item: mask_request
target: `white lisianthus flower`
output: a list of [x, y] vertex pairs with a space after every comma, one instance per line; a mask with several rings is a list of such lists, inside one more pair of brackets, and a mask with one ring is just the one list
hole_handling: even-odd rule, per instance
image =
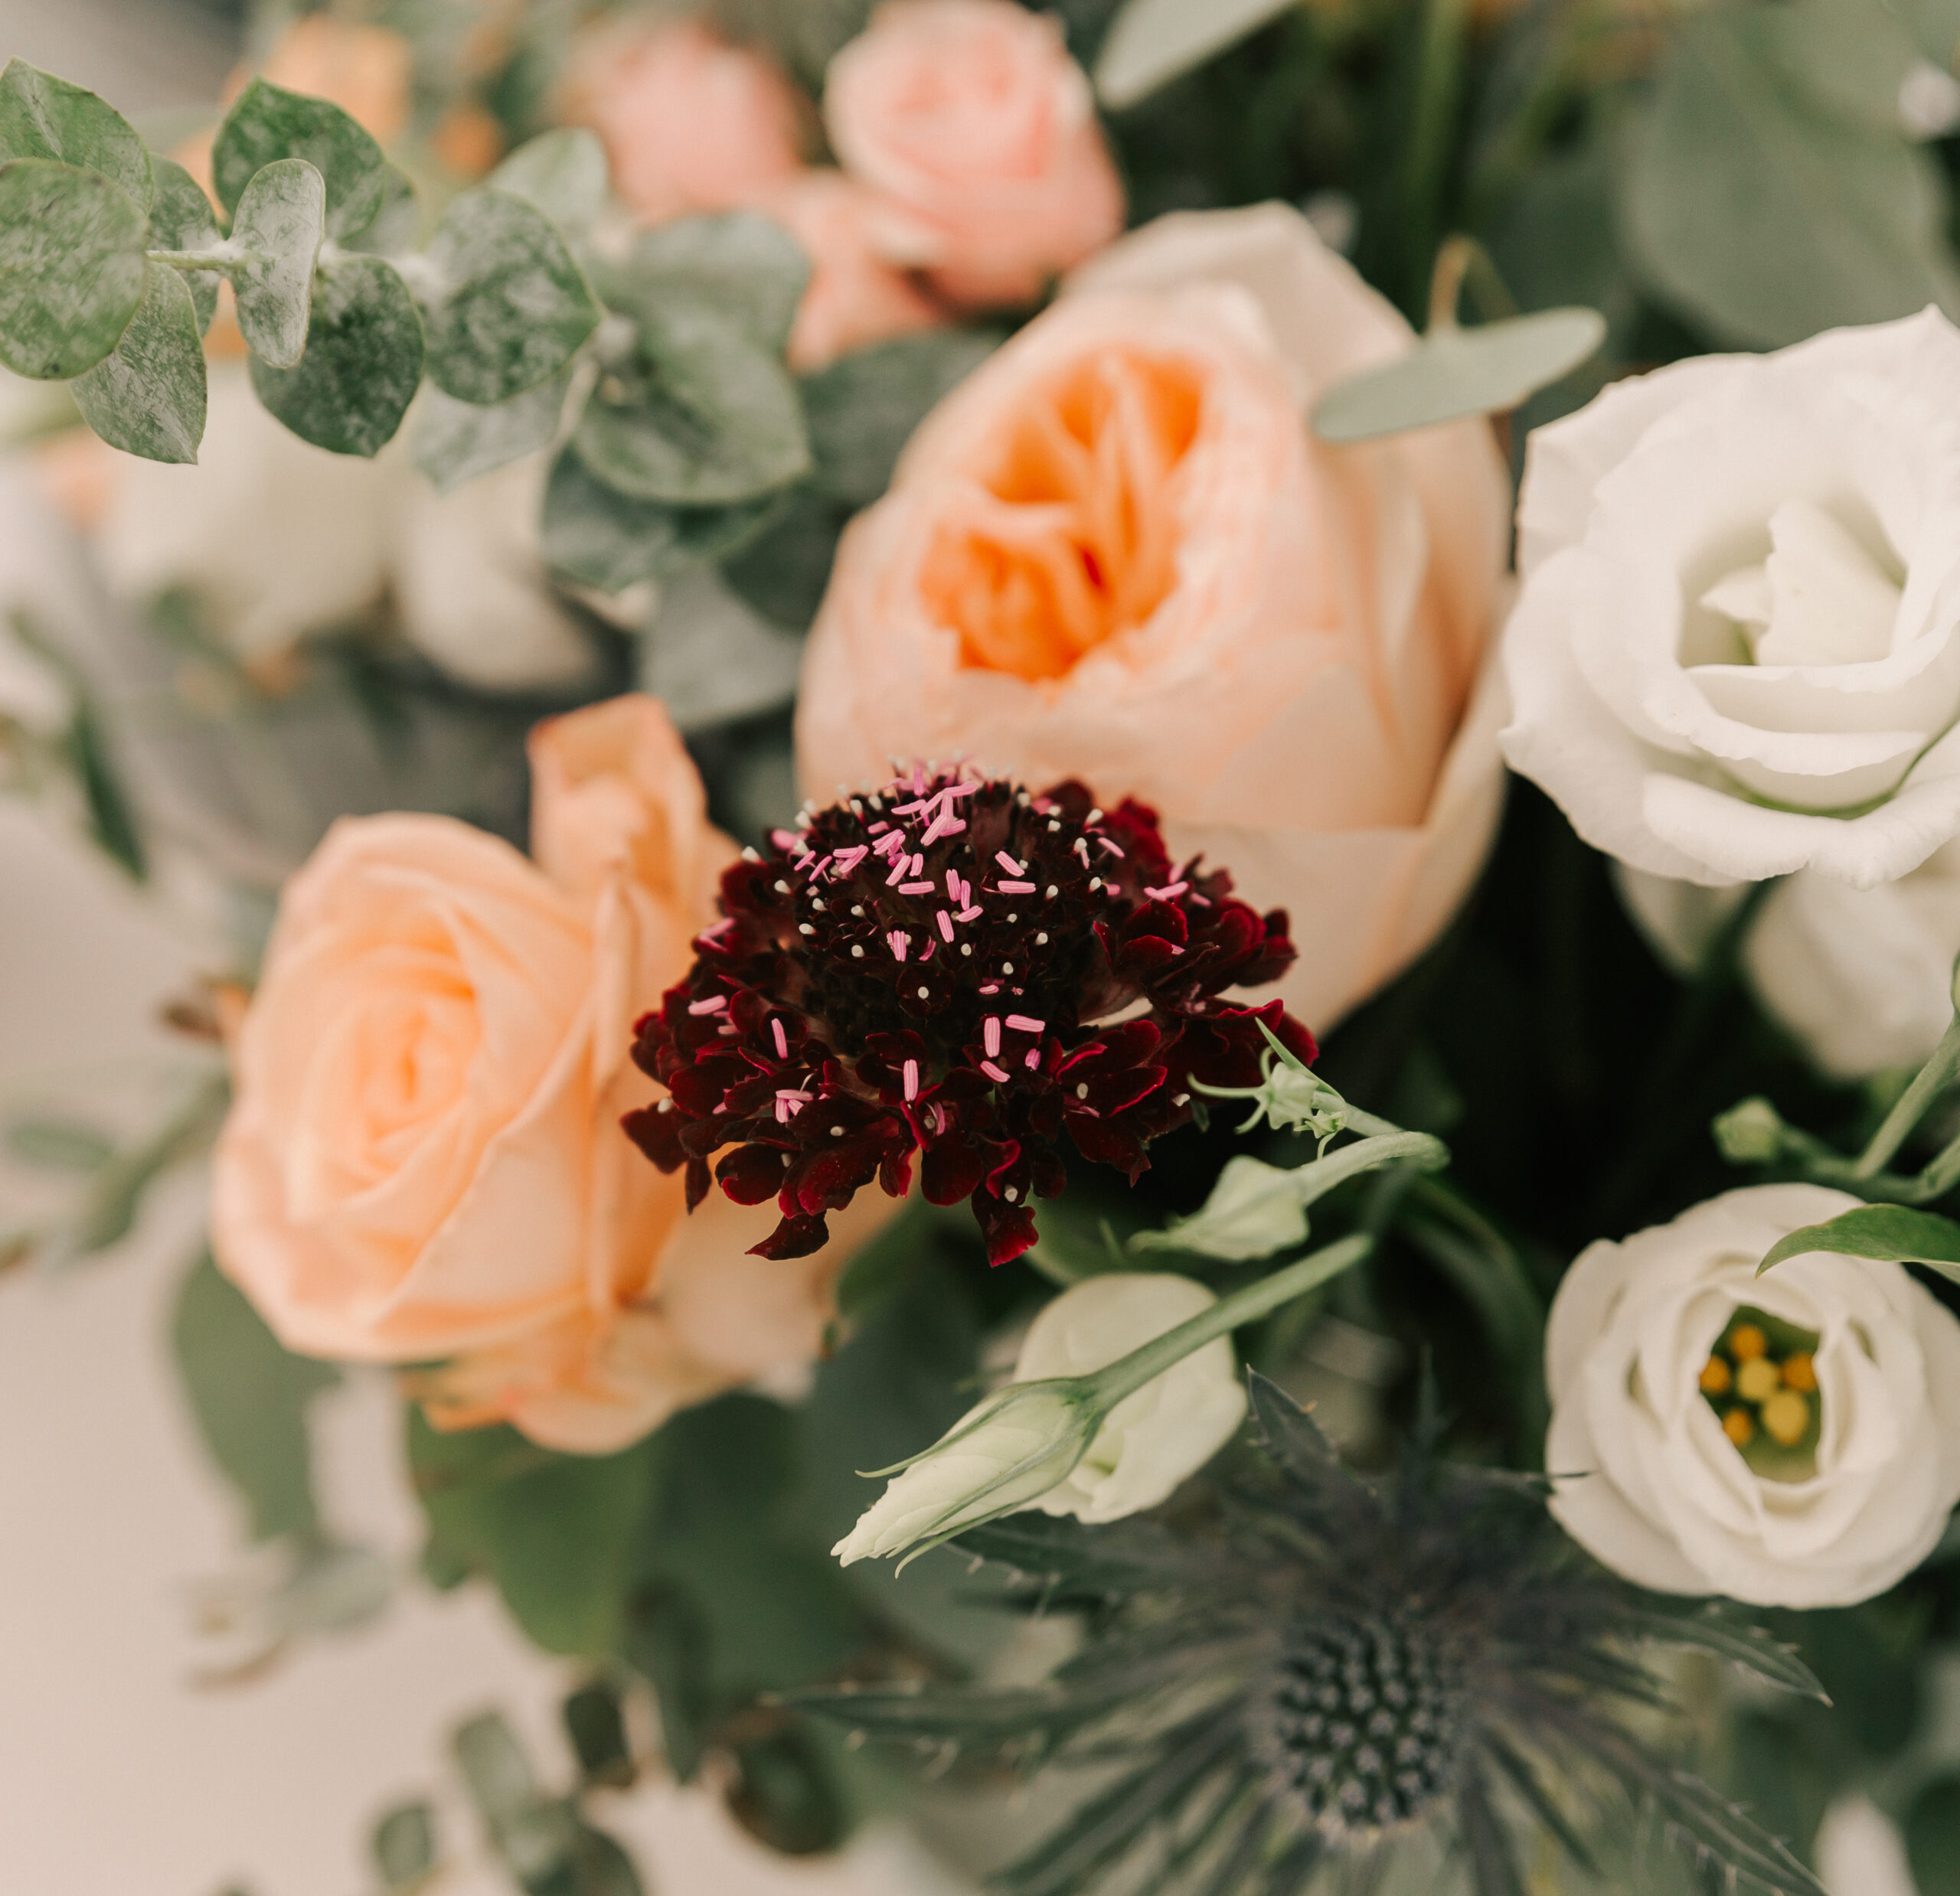
[[1099, 1409], [1079, 1381], [1211, 1307], [1217, 1300], [1202, 1284], [1166, 1273], [1109, 1273], [1072, 1285], [1044, 1309], [1023, 1342], [1012, 1382], [975, 1408], [925, 1454], [904, 1466], [834, 1552], [843, 1564], [897, 1554], [1005, 1513], [1032, 1506], [1094, 1522], [1112, 1520], [1158, 1504], [1221, 1447], [1246, 1414], [1246, 1399], [1228, 1340], [1210, 1341], [1105, 1411]]
[[1885, 1590], [1916, 1567], [1937, 1544], [1960, 1493], [1960, 1324], [1899, 1265], [1819, 1252], [1796, 1256], [1758, 1278], [1759, 1259], [1783, 1235], [1854, 1208], [1859, 1200], [1821, 1187], [1785, 1183], [1733, 1190], [1622, 1242], [1593, 1244], [1573, 1265], [1553, 1305], [1546, 1344], [1553, 1410], [1545, 1458], [1557, 1482], [1553, 1513], [1596, 1558], [1638, 1584], [1677, 1594], [1721, 1594], [1753, 1603], [1809, 1608], [1854, 1604]]
[[1713, 886], [1808, 870], [1860, 889], [1909, 874], [1960, 829], [1960, 330], [1931, 310], [1903, 321], [1832, 332], [1772, 355], [1699, 357], [1623, 382], [1532, 437], [1519, 507], [1520, 599], [1506, 633], [1505, 664], [1514, 711], [1502, 741], [1511, 764], [1553, 795], [1584, 839], [1639, 870]]

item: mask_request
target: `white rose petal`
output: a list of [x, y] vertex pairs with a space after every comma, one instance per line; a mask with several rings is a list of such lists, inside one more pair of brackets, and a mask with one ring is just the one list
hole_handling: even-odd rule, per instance
[[[1722, 1593], [1752, 1603], [1808, 1607], [1854, 1604], [1892, 1586], [1931, 1552], [1960, 1493], [1960, 1324], [1898, 1265], [1817, 1253], [1792, 1258], [1759, 1279], [1757, 1262], [1780, 1236], [1854, 1207], [1857, 1199], [1817, 1186], [1777, 1184], [1730, 1192], [1621, 1243], [1597, 1242], [1576, 1260], [1553, 1306], [1546, 1343], [1553, 1411], [1546, 1465], [1560, 1480], [1553, 1510], [1570, 1532], [1599, 1558], [1638, 1584], [1680, 1594]], [[1786, 1481], [1757, 1474], [1729, 1440], [1698, 1385], [1700, 1371], [1738, 1309], [1747, 1305], [1821, 1336], [1815, 1359], [1821, 1428], [1813, 1473]]]

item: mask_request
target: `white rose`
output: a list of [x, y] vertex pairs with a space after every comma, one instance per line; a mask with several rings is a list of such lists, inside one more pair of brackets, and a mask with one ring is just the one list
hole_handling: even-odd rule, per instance
[[1932, 310], [1904, 321], [1833, 332], [1772, 355], [1700, 357], [1613, 386], [1583, 410], [1532, 436], [1519, 510], [1520, 599], [1505, 637], [1504, 663], [1515, 710], [1502, 740], [1510, 762], [1553, 795], [1585, 840], [1642, 870], [1712, 886], [1811, 870], [1860, 889], [1901, 877], [1960, 831], [1960, 331]]
[[[1854, 1604], [1886, 1589], [1922, 1562], [1939, 1541], [1960, 1492], [1960, 1324], [1898, 1265], [1818, 1252], [1794, 1257], [1758, 1278], [1759, 1258], [1782, 1235], [1853, 1208], [1858, 1200], [1818, 1186], [1775, 1184], [1730, 1192], [1622, 1242], [1596, 1242], [1576, 1259], [1554, 1300], [1546, 1343], [1553, 1414], [1545, 1459], [1559, 1481], [1552, 1510], [1572, 1535], [1606, 1565], [1639, 1585], [1679, 1594], [1722, 1593], [1751, 1603], [1811, 1607]], [[1813, 1336], [1814, 1392], [1794, 1369], [1785, 1380], [1774, 1336], [1765, 1360], [1776, 1363], [1779, 1389], [1761, 1398], [1749, 1392], [1735, 1351], [1732, 1388], [1704, 1395], [1702, 1375], [1743, 1312], [1756, 1312]], [[1814, 1405], [1807, 1431], [1773, 1456], [1771, 1401]], [[1726, 1433], [1717, 1398], [1746, 1413], [1754, 1456]]]
[[[1116, 1405], [1103, 1421], [1080, 1463], [1034, 1505], [1050, 1515], [1071, 1515], [1090, 1523], [1112, 1520], [1157, 1505], [1221, 1448], [1246, 1415], [1246, 1395], [1230, 1341], [1221, 1337], [1203, 1346]], [[1099, 1369], [1214, 1305], [1214, 1294], [1191, 1279], [1166, 1273], [1108, 1273], [1072, 1285], [1042, 1310], [1025, 1338], [1014, 1369], [1017, 1382], [1080, 1375]]]
[[541, 688], [571, 684], [592, 673], [594, 655], [575, 618], [550, 592], [537, 545], [542, 460], [508, 468], [440, 497], [407, 459], [405, 432], [373, 461], [333, 454], [304, 442], [264, 411], [240, 364], [211, 364], [207, 426], [196, 466], [167, 466], [118, 455], [106, 471], [105, 504], [90, 540], [109, 587], [123, 599], [145, 602], [167, 589], [189, 589], [227, 646], [247, 661], [271, 658], [302, 639], [391, 602], [400, 634], [452, 676], [488, 689]]

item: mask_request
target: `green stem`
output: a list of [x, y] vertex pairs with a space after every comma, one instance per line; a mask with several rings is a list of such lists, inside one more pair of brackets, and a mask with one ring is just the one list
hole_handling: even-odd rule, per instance
[[217, 251], [181, 251], [152, 250], [145, 252], [146, 261], [185, 272], [211, 270], [229, 273], [242, 259], [227, 249]]
[[1402, 210], [1410, 245], [1409, 271], [1412, 295], [1418, 285], [1426, 285], [1430, 273], [1460, 96], [1468, 11], [1466, 0], [1428, 0], [1422, 23], [1403, 178]]
[[1867, 1178], [1880, 1171], [1920, 1121], [1934, 1098], [1960, 1067], [1960, 1014], [1956, 1016], [1937, 1047], [1894, 1105], [1857, 1161], [1852, 1173], [1855, 1179]]
[[1370, 1234], [1357, 1233], [1318, 1250], [1265, 1278], [1219, 1300], [1211, 1307], [1084, 1379], [1092, 1399], [1103, 1412], [1201, 1347], [1328, 1281], [1367, 1257], [1377, 1242]]

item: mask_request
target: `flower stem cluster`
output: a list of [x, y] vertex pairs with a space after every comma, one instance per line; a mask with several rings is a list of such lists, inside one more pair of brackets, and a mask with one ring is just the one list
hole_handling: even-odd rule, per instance
[[1153, 811], [1129, 801], [1106, 813], [1074, 782], [1037, 795], [1003, 781], [916, 769], [886, 788], [805, 815], [724, 876], [721, 921], [697, 938], [694, 967], [639, 1026], [635, 1058], [671, 1095], [627, 1120], [628, 1131], [662, 1170], [686, 1170], [690, 1205], [700, 1203], [713, 1176], [738, 1203], [777, 1199], [782, 1222], [756, 1251], [786, 1258], [812, 1252], [826, 1240], [825, 1217], [875, 1180], [893, 1196], [906, 1193], [919, 1153], [924, 1196], [936, 1205], [970, 1199], [993, 1263], [1012, 1258], [1035, 1241], [1032, 1200], [1063, 1188], [1062, 1133], [1083, 1157], [1139, 1176], [1149, 1142], [1191, 1121], [1197, 1088], [1256, 1086], [1266, 1033], [1304, 1065], [1316, 1049], [1276, 1000], [1256, 1009], [1220, 999], [1225, 990], [1275, 980], [1295, 958], [1283, 911], [1262, 916], [1232, 896], [1229, 874], [1171, 863]]

